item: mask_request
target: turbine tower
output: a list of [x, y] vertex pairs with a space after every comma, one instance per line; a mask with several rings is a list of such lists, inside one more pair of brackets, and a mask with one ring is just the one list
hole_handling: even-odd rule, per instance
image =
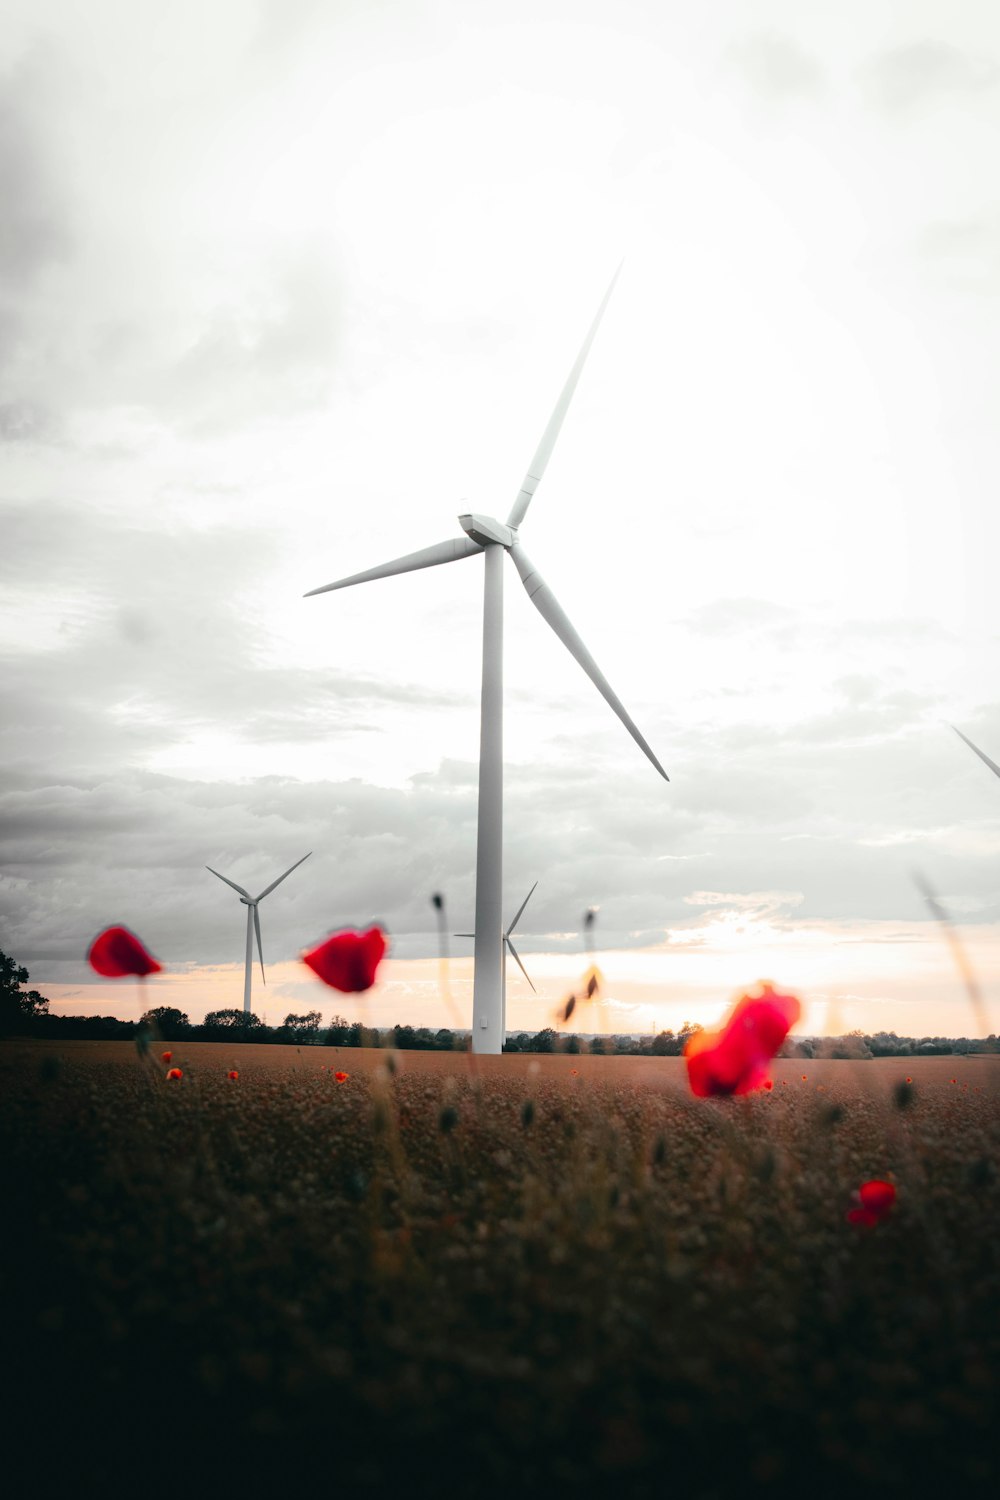
[[238, 893], [242, 904], [248, 907], [246, 943], [244, 994], [243, 1010], [249, 1015], [251, 1009], [252, 954], [254, 929], [256, 933], [257, 948], [262, 972], [262, 980], [266, 984], [263, 965], [258, 905], [270, 893], [296, 868], [310, 856], [310, 851], [254, 898], [242, 887], [210, 867], [206, 868]]
[[[508, 950], [514, 958], [534, 993], [535, 987], [523, 964], [511, 939], [511, 935], [537, 885], [536, 881], [513, 919], [503, 933], [503, 957], [501, 983], [502, 991], [501, 1046], [506, 1039], [507, 1028], [506, 1023], [506, 957]], [[475, 933], [457, 933], [455, 937], [474, 938]]]
[[538, 446], [506, 522], [478, 513], [465, 513], [458, 518], [466, 537], [448, 540], [309, 591], [307, 597], [382, 578], [457, 561], [483, 552], [485, 575], [476, 881], [472, 1050], [496, 1055], [502, 1051], [504, 943], [501, 911], [503, 758], [502, 753], [502, 565], [504, 553], [509, 553], [531, 602], [585, 671], [664, 780], [669, 778], [521, 545], [519, 529], [549, 461], [589, 351], [620, 271], [620, 265], [603, 299]]

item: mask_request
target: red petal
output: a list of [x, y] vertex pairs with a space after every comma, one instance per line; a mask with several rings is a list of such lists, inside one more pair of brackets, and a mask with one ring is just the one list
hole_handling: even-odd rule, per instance
[[162, 967], [133, 933], [123, 926], [112, 926], [101, 932], [92, 943], [87, 955], [88, 962], [97, 973], [107, 977], [141, 976], [160, 971]]
[[377, 968], [386, 950], [385, 936], [377, 925], [364, 932], [345, 930], [334, 934], [322, 943], [302, 955], [302, 960], [327, 984], [343, 992], [361, 992], [370, 988], [374, 982]]
[[685, 1049], [691, 1090], [699, 1097], [726, 1094], [746, 1094], [766, 1084], [769, 1065], [800, 1013], [800, 1006], [796, 997], [781, 995], [765, 984], [760, 993], [741, 996], [721, 1031], [717, 1033], [698, 1033], [690, 1039]]
[[892, 1206], [896, 1198], [896, 1189], [894, 1185], [884, 1180], [869, 1180], [862, 1184], [859, 1190], [860, 1201], [864, 1208], [878, 1217], [884, 1216]]

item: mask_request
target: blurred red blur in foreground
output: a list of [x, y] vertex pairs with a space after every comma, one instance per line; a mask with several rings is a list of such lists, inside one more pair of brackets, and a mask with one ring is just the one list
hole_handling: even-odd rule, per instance
[[87, 955], [88, 962], [97, 973], [106, 977], [142, 976], [161, 971], [162, 966], [148, 951], [138, 937], [124, 926], [112, 926], [101, 932], [93, 941]]
[[857, 1202], [846, 1214], [847, 1221], [853, 1224], [868, 1226], [874, 1226], [889, 1213], [896, 1199], [896, 1187], [891, 1183], [883, 1180], [873, 1179], [862, 1184], [855, 1195]]
[[690, 1088], [697, 1097], [750, 1093], [766, 1084], [769, 1065], [802, 1012], [797, 997], [777, 993], [770, 983], [763, 983], [758, 992], [741, 996], [721, 1030], [717, 1032], [700, 1031], [690, 1038], [685, 1049]]
[[312, 949], [302, 954], [302, 961], [316, 973], [326, 984], [343, 992], [361, 992], [370, 988], [374, 982], [377, 968], [386, 950], [385, 936], [377, 925], [364, 932], [348, 930], [337, 932]]

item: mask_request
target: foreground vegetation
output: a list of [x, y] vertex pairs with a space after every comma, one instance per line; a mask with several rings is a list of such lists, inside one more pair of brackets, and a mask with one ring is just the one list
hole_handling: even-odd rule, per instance
[[[158, 1051], [141, 1058], [133, 1045], [18, 1041], [0, 1048], [6, 1249], [8, 1369], [18, 1372], [12, 1424], [16, 1450], [53, 1477], [63, 1464], [85, 1494], [129, 1475], [145, 1493], [323, 1480], [325, 1492], [471, 1496], [510, 1493], [716, 1496], [756, 1490], [860, 1491], [989, 1493], [996, 1483], [996, 1381], [1000, 1360], [1000, 1182], [1000, 1064], [993, 1058], [774, 1064], [774, 1089], [741, 1100], [692, 1100], [680, 1060], [558, 1056], [497, 1058], [196, 1044], [171, 1050], [181, 1080], [169, 1081]], [[874, 1229], [846, 1223], [853, 1189], [872, 1176], [896, 1183], [896, 1207]]]

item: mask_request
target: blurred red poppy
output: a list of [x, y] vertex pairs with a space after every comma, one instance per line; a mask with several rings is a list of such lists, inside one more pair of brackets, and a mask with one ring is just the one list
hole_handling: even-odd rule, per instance
[[773, 1088], [773, 1081], [770, 1079], [766, 1079], [763, 1084], [763, 1088], [767, 1091], [771, 1091]]
[[235, 1081], [239, 1079], [239, 1074], [237, 1070], [234, 1069], [229, 1071], [228, 1076], [229, 1080]]
[[377, 925], [364, 932], [345, 930], [336, 933], [312, 949], [302, 954], [302, 961], [314, 971], [326, 984], [343, 992], [361, 992], [370, 988], [374, 982], [377, 968], [386, 950], [385, 936]]
[[342, 1083], [347, 1081], [350, 1075], [347, 1072], [339, 1070], [334, 1073], [335, 1081]]
[[112, 926], [101, 932], [92, 943], [87, 955], [88, 962], [97, 973], [106, 977], [142, 976], [161, 971], [162, 966], [148, 951], [136, 935], [123, 926]]
[[172, 1051], [163, 1051], [161, 1055], [161, 1060], [168, 1065], [172, 1059]]
[[896, 1190], [893, 1184], [883, 1180], [874, 1179], [864, 1182], [854, 1195], [857, 1201], [853, 1207], [848, 1210], [846, 1217], [849, 1223], [871, 1227], [876, 1224], [888, 1214], [896, 1199]]
[[182, 1080], [183, 1074], [181, 1069], [175, 1067], [169, 1069], [166, 1075], [167, 1080], [174, 1081]]
[[697, 1032], [689, 1040], [685, 1048], [690, 1088], [697, 1097], [710, 1097], [714, 1095], [745, 1094], [759, 1088], [765, 1082], [769, 1064], [780, 1048], [791, 1027], [799, 1018], [801, 1007], [796, 997], [777, 993], [770, 984], [763, 984], [759, 993], [742, 995], [719, 1033]]

